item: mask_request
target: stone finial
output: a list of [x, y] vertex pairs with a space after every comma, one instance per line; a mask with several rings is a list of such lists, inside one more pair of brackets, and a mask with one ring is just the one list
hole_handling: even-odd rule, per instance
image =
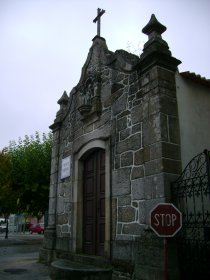
[[143, 33], [149, 36], [149, 40], [152, 36], [153, 37], [158, 35], [161, 36], [162, 33], [166, 31], [167, 28], [159, 22], [156, 18], [154, 14], [152, 14], [149, 22], [148, 23], [142, 30]]
[[69, 99], [66, 91], [64, 91], [62, 96], [61, 97], [57, 102], [59, 105], [66, 105], [67, 104]]
[[64, 91], [61, 97], [57, 102], [60, 106], [60, 108], [56, 115], [56, 117], [53, 124], [48, 128], [52, 129], [54, 131], [58, 129], [60, 129], [63, 118], [63, 117], [65, 114], [65, 110], [66, 110], [69, 99], [69, 98], [66, 91]]
[[162, 39], [161, 34], [166, 31], [166, 27], [159, 22], [156, 18], [154, 14], [152, 14], [152, 15], [149, 22], [148, 23], [142, 30], [143, 33], [149, 36], [148, 40], [144, 45], [143, 53], [141, 54], [140, 58], [140, 62], [139, 64], [142, 71], [146, 71], [150, 68], [155, 65], [163, 66], [171, 70], [176, 71], [178, 66], [181, 62], [172, 56], [168, 46], [167, 42]]

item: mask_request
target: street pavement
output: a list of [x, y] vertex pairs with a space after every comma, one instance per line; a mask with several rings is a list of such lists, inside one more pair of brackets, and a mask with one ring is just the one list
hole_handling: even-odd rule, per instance
[[8, 238], [9, 239], [5, 239], [5, 234], [0, 233], [0, 279], [3, 280], [50, 280], [49, 273], [49, 267], [42, 264], [38, 262], [39, 254], [39, 249], [41, 248], [43, 239], [43, 235], [37, 234], [32, 234], [28, 233], [9, 233]]

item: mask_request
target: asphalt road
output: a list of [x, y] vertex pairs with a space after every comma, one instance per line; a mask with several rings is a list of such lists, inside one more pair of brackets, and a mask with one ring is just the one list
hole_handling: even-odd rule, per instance
[[25, 234], [9, 234], [8, 239], [5, 239], [5, 234], [0, 234], [0, 279], [3, 280], [50, 280], [49, 273], [49, 267], [39, 263], [38, 260], [39, 254], [39, 250], [42, 245], [43, 235], [34, 234], [32, 235], [27, 233]]

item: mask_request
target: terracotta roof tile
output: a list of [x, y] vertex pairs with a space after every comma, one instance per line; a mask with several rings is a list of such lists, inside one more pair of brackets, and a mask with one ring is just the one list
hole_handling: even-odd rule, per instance
[[191, 80], [194, 82], [201, 84], [205, 86], [210, 87], [210, 79], [205, 79], [207, 78], [203, 77], [200, 75], [193, 72], [185, 71], [187, 72], [181, 72], [180, 75], [184, 78]]

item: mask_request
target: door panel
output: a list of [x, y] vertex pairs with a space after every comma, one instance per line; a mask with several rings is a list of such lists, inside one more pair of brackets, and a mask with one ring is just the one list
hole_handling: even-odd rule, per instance
[[102, 150], [97, 150], [92, 153], [84, 162], [83, 192], [83, 251], [88, 254], [103, 255], [104, 253], [105, 227], [105, 152]]

